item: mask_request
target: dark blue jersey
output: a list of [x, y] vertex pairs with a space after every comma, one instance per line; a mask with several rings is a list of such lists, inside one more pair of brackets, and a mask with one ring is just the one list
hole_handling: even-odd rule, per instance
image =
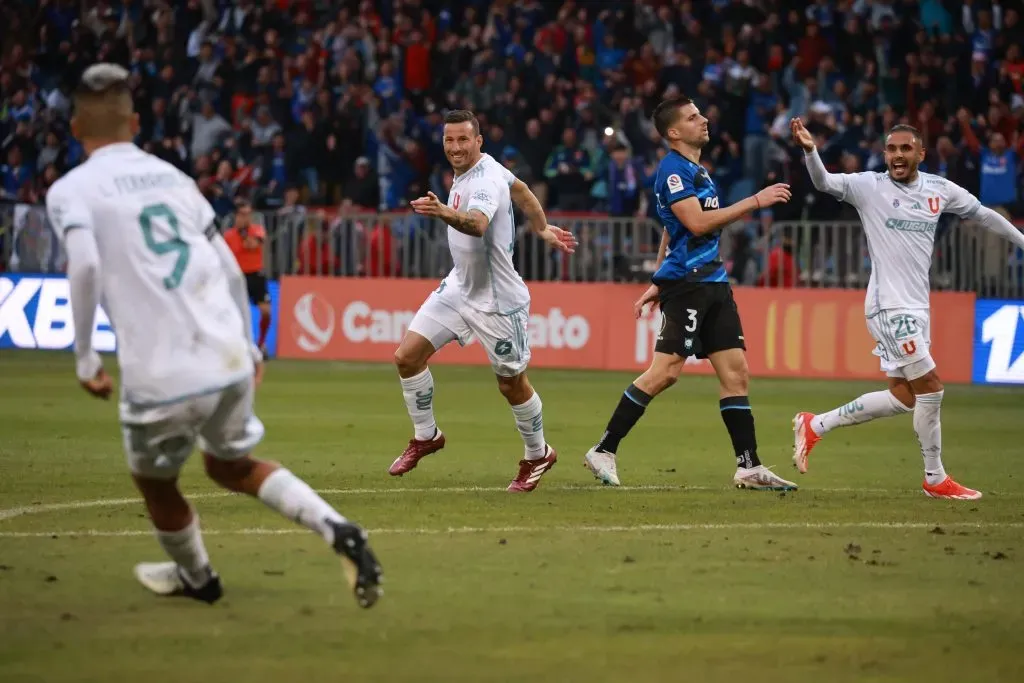
[[719, 200], [714, 183], [704, 167], [672, 150], [660, 162], [655, 181], [654, 190], [658, 215], [670, 238], [669, 251], [664, 261], [652, 278], [656, 284], [675, 282], [727, 282], [728, 278], [719, 253], [719, 231], [697, 237], [676, 217], [671, 208], [674, 203], [692, 197], [697, 197], [703, 210], [719, 209]]

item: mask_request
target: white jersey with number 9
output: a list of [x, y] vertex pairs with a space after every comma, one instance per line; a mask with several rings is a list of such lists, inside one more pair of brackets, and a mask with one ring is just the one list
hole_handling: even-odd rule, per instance
[[111, 321], [117, 338], [123, 399], [134, 406], [154, 406], [214, 391], [240, 381], [253, 374], [253, 362], [241, 315], [230, 294], [226, 272], [207, 231], [215, 228], [215, 213], [192, 179], [166, 162], [148, 154], [129, 142], [102, 147], [52, 186], [46, 197], [49, 220], [62, 239], [73, 229], [89, 230], [94, 236], [100, 260], [101, 303]]

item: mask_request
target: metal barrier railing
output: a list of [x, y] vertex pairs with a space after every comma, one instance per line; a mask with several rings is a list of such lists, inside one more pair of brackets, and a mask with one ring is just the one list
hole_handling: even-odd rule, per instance
[[[736, 277], [742, 283], [773, 287], [784, 286], [864, 289], [867, 285], [871, 271], [871, 263], [863, 228], [858, 221], [832, 223], [782, 222], [774, 224], [754, 244], [760, 274], [755, 282]], [[974, 292], [983, 297], [1006, 298], [1024, 298], [1024, 253], [1014, 245], [986, 230], [974, 222], [947, 215], [941, 219], [936, 233], [930, 276], [931, 290]]]
[[[439, 220], [407, 213], [352, 213], [330, 216], [320, 213], [293, 212], [282, 215], [268, 215], [261, 218], [268, 232], [267, 269], [271, 276], [292, 273], [313, 275], [410, 277], [441, 278], [452, 266], [447, 240], [447, 226]], [[571, 258], [554, 252], [523, 227], [519, 227], [513, 250], [513, 259], [518, 271], [528, 280], [595, 281], [627, 281], [648, 277], [632, 262], [649, 258], [652, 266], [660, 237], [660, 227], [653, 221], [572, 216], [557, 220], [560, 227], [574, 231], [581, 245]]]
[[[447, 227], [439, 220], [408, 213], [327, 212], [299, 207], [255, 216], [266, 228], [265, 268], [271, 279], [290, 274], [327, 276], [424, 278], [441, 279], [453, 266], [447, 243]], [[736, 222], [721, 233], [721, 253], [734, 283], [770, 287], [865, 288], [870, 277], [871, 263], [860, 222], [794, 222], [762, 223], [750, 220]], [[550, 221], [574, 232], [580, 243], [574, 256], [553, 251], [520, 225], [512, 252], [516, 269], [528, 280], [579, 282], [646, 282], [653, 271], [662, 228], [654, 220], [580, 215], [552, 216]], [[932, 290], [977, 292], [981, 297], [1024, 298], [1024, 254], [1013, 245], [969, 221], [943, 215], [937, 230], [930, 278]], [[43, 207], [0, 202], [0, 269], [38, 273], [63, 272], [64, 260], [59, 240], [50, 228]]]

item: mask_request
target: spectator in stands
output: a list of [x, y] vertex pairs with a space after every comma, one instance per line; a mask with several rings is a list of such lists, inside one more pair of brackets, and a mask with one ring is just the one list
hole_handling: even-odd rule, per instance
[[357, 207], [372, 211], [377, 209], [380, 205], [380, 183], [367, 157], [359, 157], [355, 162], [352, 175], [345, 187], [344, 196], [349, 199]]
[[593, 174], [591, 167], [591, 158], [589, 152], [578, 145], [576, 130], [567, 127], [562, 134], [562, 144], [555, 148], [546, 162], [545, 175], [548, 180], [549, 190], [554, 196], [555, 205], [558, 209], [566, 211], [585, 211], [588, 207], [588, 197]]
[[2, 176], [2, 188], [5, 195], [11, 199], [23, 196], [23, 190], [29, 189], [34, 175], [32, 168], [24, 162], [21, 147], [17, 145], [12, 145], [7, 149], [6, 164], [0, 166], [0, 176]]
[[791, 288], [797, 285], [798, 279], [798, 271], [796, 262], [793, 256], [793, 241], [791, 235], [786, 235], [769, 253], [767, 266], [758, 279], [757, 286], [779, 288]]
[[528, 185], [533, 185], [535, 178], [532, 170], [526, 163], [523, 157], [515, 147], [509, 145], [504, 147], [498, 159], [511, 172], [519, 179]]
[[608, 210], [610, 215], [620, 217], [634, 216], [640, 209], [643, 185], [644, 172], [635, 158], [631, 158], [629, 147], [618, 141], [612, 148], [610, 162], [607, 166]]
[[247, 126], [251, 139], [250, 144], [255, 152], [260, 153], [270, 148], [275, 136], [282, 133], [282, 128], [272, 117], [270, 106], [262, 105], [257, 109], [255, 118], [249, 121]]
[[191, 123], [192, 142], [190, 152], [193, 159], [209, 154], [221, 141], [224, 137], [232, 132], [231, 127], [224, 118], [217, 113], [211, 101], [205, 99], [201, 105], [200, 112], [192, 116]]
[[298, 249], [297, 264], [297, 273], [301, 275], [311, 275], [326, 276], [333, 275], [338, 272], [340, 263], [334, 244], [336, 236], [324, 217], [320, 215], [319, 220], [306, 222], [303, 232], [303, 236]]
[[[1005, 134], [996, 130], [991, 131], [987, 145], [983, 146], [974, 130], [969, 113], [965, 108], [961, 108], [957, 114], [960, 130], [968, 150], [979, 159], [981, 177], [979, 198], [984, 205], [993, 208], [1003, 208], [1012, 213], [1016, 213], [1018, 198], [1018, 150], [1024, 149], [1024, 138], [1019, 139], [1017, 149], [1008, 149]], [[1012, 133], [1017, 137], [1015, 129]]]
[[259, 178], [263, 189], [263, 203], [268, 206], [279, 207], [282, 203], [284, 190], [294, 179], [286, 149], [284, 134], [278, 133], [273, 138], [271, 148], [263, 154]]

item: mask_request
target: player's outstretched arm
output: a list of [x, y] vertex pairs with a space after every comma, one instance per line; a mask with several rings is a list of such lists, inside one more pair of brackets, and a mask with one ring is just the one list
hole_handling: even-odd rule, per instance
[[818, 154], [813, 137], [799, 118], [792, 118], [791, 123], [791, 131], [794, 142], [804, 150], [805, 162], [813, 185], [818, 191], [825, 192], [839, 198], [844, 198], [846, 191], [846, 184], [842, 174], [832, 174], [828, 172]]
[[65, 235], [65, 246], [68, 262], [67, 272], [70, 290], [70, 296], [75, 333], [74, 351], [76, 359], [76, 374], [83, 387], [92, 395], [106, 399], [112, 393], [112, 382], [103, 369], [101, 358], [91, 345], [95, 321], [95, 314], [100, 298], [100, 261], [97, 244], [91, 230], [83, 227], [71, 227]]
[[449, 226], [458, 231], [474, 237], [483, 237], [490, 222], [490, 218], [478, 209], [472, 208], [465, 213], [461, 213], [447, 206], [439, 200], [433, 192], [428, 192], [427, 196], [413, 200], [410, 204], [416, 214], [437, 217], [445, 221]]
[[695, 195], [671, 204], [672, 211], [689, 232], [698, 236], [710, 233], [722, 228], [754, 210], [790, 201], [791, 193], [788, 184], [780, 183], [771, 186], [730, 206], [714, 210], [705, 210]]
[[575, 236], [570, 232], [548, 224], [545, 212], [538, 199], [526, 183], [517, 178], [510, 187], [510, 195], [514, 204], [522, 210], [526, 217], [528, 228], [542, 240], [554, 248], [567, 253], [574, 253], [577, 242]]
[[987, 207], [979, 205], [972, 218], [988, 230], [1010, 241], [1020, 248], [1024, 249], [1024, 234], [1010, 222], [997, 212]]

